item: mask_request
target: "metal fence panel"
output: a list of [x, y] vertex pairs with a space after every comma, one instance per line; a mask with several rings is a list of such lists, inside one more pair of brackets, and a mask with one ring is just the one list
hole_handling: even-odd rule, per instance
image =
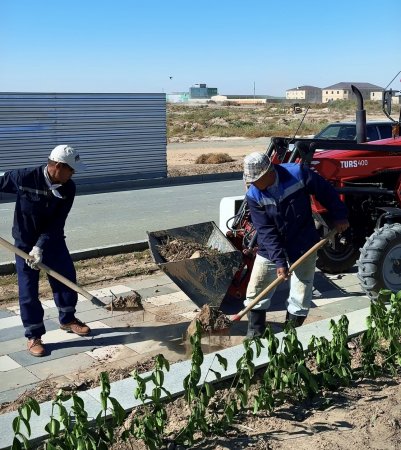
[[78, 149], [82, 160], [88, 167], [85, 172], [74, 174], [74, 180], [79, 184], [84, 183], [146, 179], [167, 177], [166, 99], [164, 94], [113, 93], [109, 94], [97, 93], [85, 94], [75, 93], [0, 93], [0, 172], [16, 168], [35, 166], [45, 163], [52, 149], [58, 144], [68, 144]]

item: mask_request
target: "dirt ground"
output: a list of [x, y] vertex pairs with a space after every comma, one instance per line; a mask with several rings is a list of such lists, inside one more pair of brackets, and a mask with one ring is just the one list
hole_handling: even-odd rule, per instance
[[[401, 449], [401, 392], [400, 377], [375, 380], [357, 380], [349, 387], [330, 393], [311, 402], [300, 405], [285, 404], [272, 416], [260, 414], [255, 416], [250, 413], [244, 414], [226, 435], [205, 440], [193, 448], [222, 450], [229, 449], [281, 450], [340, 449]], [[266, 149], [269, 142], [268, 138], [247, 139], [239, 138], [215, 138], [193, 142], [169, 144], [167, 156], [169, 176], [191, 175], [224, 172], [241, 171], [243, 157], [253, 151], [262, 151]], [[159, 271], [147, 251], [142, 253], [110, 256], [77, 262], [76, 266], [79, 283], [87, 289], [94, 289], [112, 284], [116, 281], [123, 282], [124, 278], [151, 274]], [[81, 374], [82, 385], [69, 386], [69, 389], [83, 390], [97, 384], [99, 370], [109, 370], [112, 381], [126, 377], [134, 369], [118, 370], [102, 362], [89, 373]], [[0, 308], [17, 304], [17, 285], [15, 275], [0, 276]], [[235, 161], [216, 165], [194, 163], [199, 154], [217, 152], [227, 153]], [[38, 400], [43, 401], [60, 387], [44, 384], [41, 390], [33, 393]], [[183, 408], [182, 399], [171, 404], [175, 418], [179, 422]], [[40, 290], [42, 298], [49, 298], [50, 293], [46, 279], [42, 276]], [[22, 403], [23, 397], [11, 405], [3, 405], [0, 409], [0, 413], [14, 409]], [[138, 369], [143, 372], [153, 367], [153, 361], [144, 361]], [[144, 448], [138, 443], [133, 447], [114, 446], [115, 450], [126, 448]], [[355, 117], [342, 117], [341, 120], [353, 119]], [[367, 117], [371, 120], [377, 117]]]
[[[367, 379], [356, 380], [348, 387], [340, 388], [336, 391], [326, 391], [322, 396], [297, 404], [286, 402], [272, 414], [260, 412], [255, 415], [249, 410], [244, 412], [223, 435], [207, 437], [189, 448], [207, 450], [236, 450], [240, 449], [267, 450], [332, 450], [343, 449], [362, 450], [366, 449], [397, 450], [401, 448], [401, 434], [400, 430], [401, 418], [401, 392], [400, 377], [390, 378], [383, 377], [375, 380]], [[188, 406], [181, 398], [168, 405], [168, 416], [172, 418], [169, 422], [169, 429], [176, 429], [182, 425], [183, 416], [188, 414]], [[134, 441], [132, 447], [126, 443], [120, 443], [113, 446], [113, 450], [120, 450], [132, 448], [142, 450], [146, 449], [140, 442]], [[181, 450], [188, 447], [178, 446], [172, 447]]]
[[[168, 175], [171, 177], [218, 173], [237, 172], [242, 171], [242, 163], [245, 156], [253, 151], [264, 151], [267, 147], [270, 138], [258, 138], [254, 139], [234, 138], [202, 140], [186, 143], [169, 144], [167, 154]], [[235, 161], [218, 164], [195, 164], [197, 157], [209, 153], [224, 153], [229, 155]]]

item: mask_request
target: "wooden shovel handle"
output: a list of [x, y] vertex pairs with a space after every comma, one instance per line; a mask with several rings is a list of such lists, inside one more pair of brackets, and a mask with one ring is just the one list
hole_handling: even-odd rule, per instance
[[[283, 276], [279, 276], [271, 283], [250, 302], [245, 308], [235, 315], [231, 316], [231, 321], [238, 321], [250, 310], [265, 297], [267, 293], [286, 280]], [[290, 274], [301, 264], [310, 256], [327, 243], [331, 239], [335, 236], [337, 230], [331, 230], [326, 236], [325, 238], [321, 240], [312, 247], [304, 254], [290, 266], [288, 274]]]
[[[89, 300], [96, 303], [100, 301], [97, 298], [85, 290], [62, 275], [42, 263], [38, 263], [37, 267], [42, 270], [68, 287], [78, 293], [82, 295]], [[0, 245], [1, 245], [22, 258], [29, 261], [32, 257], [22, 250], [12, 244], [0, 236]]]

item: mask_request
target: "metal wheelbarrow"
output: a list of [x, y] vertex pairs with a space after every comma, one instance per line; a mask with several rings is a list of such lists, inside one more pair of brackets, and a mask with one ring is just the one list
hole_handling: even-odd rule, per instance
[[[207, 222], [187, 226], [152, 232], [147, 232], [150, 252], [156, 264], [199, 308], [207, 304], [212, 307], [220, 307], [230, 285], [242, 261], [242, 254], [233, 245], [213, 222]], [[217, 250], [209, 255], [193, 258], [187, 258], [176, 261], [167, 261], [160, 253], [160, 246], [168, 240], [175, 238], [195, 242], [206, 248]]]

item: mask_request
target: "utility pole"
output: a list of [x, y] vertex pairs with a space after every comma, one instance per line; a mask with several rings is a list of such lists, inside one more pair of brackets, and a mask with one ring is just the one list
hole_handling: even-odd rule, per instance
[[253, 83], [253, 91], [254, 101], [256, 97], [255, 96], [255, 80]]

